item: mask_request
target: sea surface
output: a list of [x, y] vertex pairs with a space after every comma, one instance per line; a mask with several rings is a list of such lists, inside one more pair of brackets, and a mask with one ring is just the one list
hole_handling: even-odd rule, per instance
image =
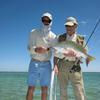
[[[27, 72], [0, 72], [0, 100], [25, 100], [25, 98], [27, 90]], [[85, 91], [87, 96], [87, 100], [100, 100], [100, 72], [84, 72], [83, 74], [85, 87]], [[68, 92], [69, 96], [69, 100], [75, 100], [74, 97], [72, 86], [69, 83]], [[35, 96], [34, 100], [41, 100], [40, 97], [41, 92], [40, 91], [40, 87], [37, 87], [35, 92]], [[59, 86], [57, 86], [57, 100], [59, 100]]]

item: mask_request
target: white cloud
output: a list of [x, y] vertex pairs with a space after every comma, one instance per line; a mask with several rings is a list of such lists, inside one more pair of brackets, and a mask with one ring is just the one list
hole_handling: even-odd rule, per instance
[[79, 23], [83, 24], [87, 24], [87, 21], [82, 21]]

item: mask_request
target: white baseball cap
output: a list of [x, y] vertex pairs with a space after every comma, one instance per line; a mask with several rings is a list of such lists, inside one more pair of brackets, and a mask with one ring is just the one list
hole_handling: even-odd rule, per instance
[[47, 12], [43, 14], [42, 17], [46, 17], [45, 16], [49, 18], [51, 21], [52, 19], [52, 15], [49, 13]]
[[72, 26], [76, 24], [77, 26], [78, 24], [77, 20], [73, 17], [68, 17], [65, 24], [63, 25], [68, 26]]

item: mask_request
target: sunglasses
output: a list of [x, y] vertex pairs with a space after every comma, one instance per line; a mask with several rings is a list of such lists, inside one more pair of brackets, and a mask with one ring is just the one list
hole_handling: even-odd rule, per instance
[[42, 22], [52, 23], [51, 22], [51, 20], [43, 19], [42, 18]]

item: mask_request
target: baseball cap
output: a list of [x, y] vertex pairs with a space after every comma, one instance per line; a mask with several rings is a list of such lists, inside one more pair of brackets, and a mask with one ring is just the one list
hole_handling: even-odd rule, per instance
[[48, 17], [51, 21], [52, 19], [52, 15], [49, 13], [47, 12], [43, 14], [42, 17], [43, 18], [44, 17]]
[[73, 26], [74, 24], [78, 25], [78, 23], [76, 19], [77, 18], [72, 17], [68, 17], [64, 25], [67, 26]]

